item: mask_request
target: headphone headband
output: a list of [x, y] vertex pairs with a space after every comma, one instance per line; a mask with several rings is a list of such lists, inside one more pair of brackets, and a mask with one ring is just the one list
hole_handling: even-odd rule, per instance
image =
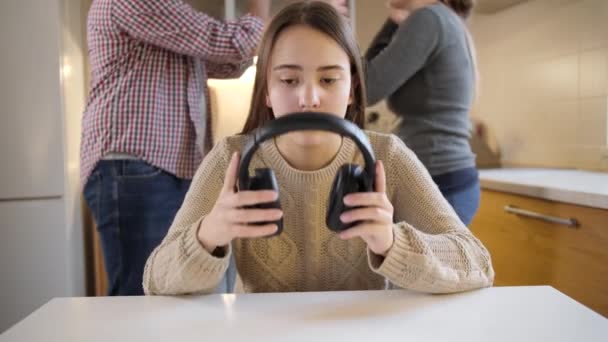
[[269, 139], [292, 131], [309, 130], [320, 130], [333, 132], [349, 138], [355, 142], [362, 154], [365, 162], [365, 172], [373, 185], [375, 178], [375, 160], [372, 147], [366, 135], [358, 126], [351, 122], [331, 114], [316, 112], [300, 112], [289, 114], [270, 121], [264, 126], [256, 129], [253, 133], [253, 137], [247, 143], [243, 150], [239, 167], [239, 188], [244, 189], [248, 187], [249, 183], [249, 165], [254, 153], [262, 142]]

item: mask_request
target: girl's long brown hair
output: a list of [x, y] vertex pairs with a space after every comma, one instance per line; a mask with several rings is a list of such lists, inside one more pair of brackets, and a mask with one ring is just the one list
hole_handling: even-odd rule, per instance
[[333, 39], [345, 52], [348, 56], [351, 67], [353, 101], [347, 108], [345, 118], [363, 128], [364, 122], [364, 112], [366, 105], [366, 95], [362, 64], [358, 46], [354, 38], [351, 27], [345, 18], [340, 15], [331, 5], [318, 1], [307, 1], [294, 3], [286, 7], [277, 14], [269, 25], [259, 46], [256, 77], [249, 112], [242, 134], [247, 134], [269, 121], [274, 119], [274, 114], [271, 108], [266, 106], [266, 99], [268, 84], [268, 71], [271, 54], [278, 37], [286, 28], [296, 25], [305, 25], [321, 32]]

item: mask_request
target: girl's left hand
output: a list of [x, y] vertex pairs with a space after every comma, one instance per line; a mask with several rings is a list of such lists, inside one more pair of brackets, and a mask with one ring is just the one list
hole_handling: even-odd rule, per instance
[[386, 176], [382, 161], [377, 161], [376, 168], [375, 192], [363, 192], [350, 194], [344, 197], [344, 203], [349, 206], [354, 207], [361, 207], [344, 212], [341, 216], [342, 222], [346, 223], [356, 221], [364, 221], [340, 233], [340, 238], [347, 240], [356, 237], [361, 237], [366, 243], [369, 249], [376, 254], [386, 256], [394, 241], [393, 228], [393, 215], [394, 209], [386, 194]]

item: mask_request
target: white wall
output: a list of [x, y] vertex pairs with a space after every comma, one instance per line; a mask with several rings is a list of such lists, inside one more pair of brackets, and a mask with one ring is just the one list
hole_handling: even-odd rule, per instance
[[505, 163], [515, 165], [529, 165], [608, 170], [607, 126], [608, 106], [608, 0], [531, 0], [492, 15], [475, 15], [470, 26], [477, 44], [481, 77], [481, 93], [473, 114], [487, 124], [496, 137]]
[[[77, 75], [82, 73], [82, 65], [77, 56], [81, 55], [70, 40], [64, 41], [68, 35], [63, 30], [61, 0], [5, 0], [0, 3], [0, 45], [3, 51], [0, 55], [0, 126], [1, 131], [0, 152], [1, 165], [0, 172], [0, 272], [0, 333], [54, 297], [84, 295], [85, 285], [83, 259], [83, 245], [77, 158], [80, 117], [82, 110], [82, 80]], [[68, 12], [80, 7], [74, 0], [65, 0], [73, 7], [65, 8]], [[79, 25], [67, 20], [68, 27]]]

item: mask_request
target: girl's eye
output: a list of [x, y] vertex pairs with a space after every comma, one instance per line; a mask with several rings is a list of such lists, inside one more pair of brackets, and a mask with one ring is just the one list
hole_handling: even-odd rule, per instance
[[338, 80], [335, 78], [322, 78], [321, 81], [323, 84], [330, 85], [336, 82]]
[[298, 84], [297, 83], [297, 79], [293, 78], [282, 78], [284, 79], [280, 79], [281, 83], [282, 83], [289, 86]]

